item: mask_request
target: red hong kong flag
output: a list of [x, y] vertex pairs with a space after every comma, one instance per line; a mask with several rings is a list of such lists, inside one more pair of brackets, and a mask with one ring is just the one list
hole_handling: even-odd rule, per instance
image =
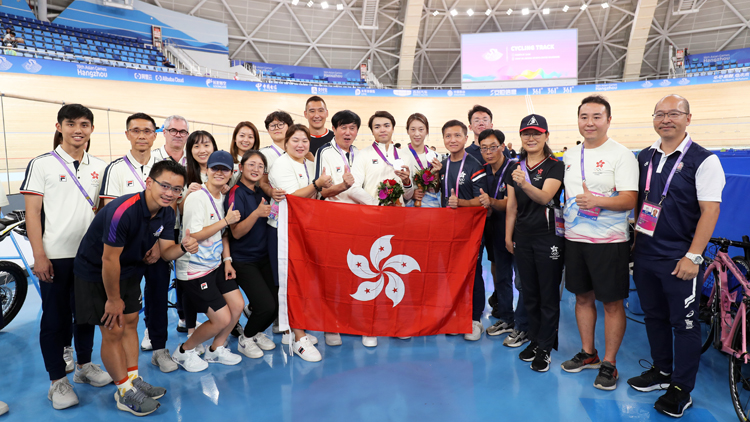
[[456, 209], [434, 208], [382, 207], [336, 203], [300, 198], [289, 195], [280, 208], [278, 230], [279, 241], [280, 323], [282, 331], [290, 327], [309, 330], [372, 336], [413, 336], [471, 332], [472, 295], [475, 267], [487, 212], [481, 207]]

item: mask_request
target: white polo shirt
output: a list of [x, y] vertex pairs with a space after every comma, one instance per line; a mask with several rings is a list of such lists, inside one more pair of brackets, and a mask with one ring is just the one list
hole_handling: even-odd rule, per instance
[[[274, 165], [269, 172], [269, 182], [274, 188], [283, 189], [288, 195], [311, 184], [315, 178], [315, 172], [314, 163], [304, 159], [304, 164], [298, 162], [294, 160], [288, 155], [284, 154], [275, 161]], [[277, 227], [277, 221], [269, 217], [268, 224], [273, 227]], [[276, 201], [272, 199], [272, 206], [278, 205]]]
[[[629, 240], [628, 219], [629, 211], [615, 211], [602, 209], [595, 220], [578, 215], [579, 208], [575, 200], [576, 196], [584, 193], [581, 169], [581, 155], [583, 143], [569, 149], [563, 156], [565, 168], [564, 182], [566, 199], [564, 211], [566, 239], [576, 242], [589, 243], [621, 243]], [[617, 196], [622, 191], [638, 192], [638, 182], [639, 174], [638, 163], [633, 152], [609, 137], [600, 147], [584, 150], [584, 168], [587, 188], [591, 191], [607, 197]]]
[[[351, 168], [358, 153], [357, 148], [352, 144], [349, 152], [340, 150], [334, 139], [320, 147], [317, 153], [315, 162], [316, 166], [315, 177], [320, 177], [324, 168], [327, 175], [331, 176], [334, 185], [342, 183], [347, 164]], [[349, 195], [349, 189], [348, 189], [335, 196], [326, 198], [326, 200], [334, 202], [352, 203], [356, 203]]]
[[[415, 173], [427, 167], [433, 159], [439, 159], [438, 154], [425, 146], [419, 150], [415, 150], [419, 161], [422, 165], [422, 167], [420, 167], [411, 149], [408, 147], [399, 150], [399, 155], [410, 168], [410, 176], [413, 181]], [[403, 156], [401, 156], [401, 151], [403, 151]]]
[[[30, 160], [19, 192], [26, 194], [43, 196], [44, 231], [42, 239], [45, 253], [49, 259], [75, 258], [80, 243], [95, 215], [91, 206], [61, 163], [50, 152]], [[85, 152], [77, 170], [74, 165], [74, 160], [59, 145], [54, 151], [61, 157], [72, 174], [76, 176], [79, 182], [94, 203], [98, 208], [100, 180], [106, 166], [104, 161]]]
[[[156, 162], [164, 161], [171, 158], [167, 151], [165, 145], [157, 149], [153, 149], [151, 153], [152, 157], [154, 157]], [[183, 148], [183, 153], [182, 157], [179, 161], [179, 165], [180, 164], [184, 167], [187, 163], [185, 150]]]
[[[181, 264], [177, 266], [177, 278], [183, 280], [190, 280], [205, 276], [219, 267], [222, 261], [221, 255], [223, 250], [222, 235], [225, 228], [199, 243], [199, 251], [195, 254], [186, 253], [177, 261]], [[191, 233], [196, 233], [209, 226], [218, 222], [224, 218], [225, 212], [223, 208], [224, 195], [220, 194], [219, 198], [210, 198], [202, 189], [189, 195], [184, 204], [181, 238], [185, 236], [185, 231], [189, 229]], [[205, 185], [201, 186], [207, 189]]]
[[106, 167], [102, 181], [102, 186], [99, 196], [103, 199], [113, 199], [123, 195], [140, 192], [145, 190], [145, 184], [152, 167], [157, 162], [163, 160], [158, 160], [152, 153], [146, 165], [140, 164], [129, 151], [124, 157], [119, 158], [111, 163]]
[[[378, 205], [378, 185], [386, 179], [395, 179], [398, 183], [403, 185], [402, 180], [396, 175], [393, 167], [385, 162], [372, 144], [359, 152], [355, 158], [352, 172], [355, 182], [351, 189], [350, 196], [354, 198], [357, 203], [372, 205]], [[399, 158], [406, 166], [405, 155], [402, 150], [396, 148], [391, 144], [387, 151], [379, 143], [377, 147], [390, 163], [394, 165], [395, 157], [395, 152], [397, 149]], [[413, 184], [408, 188], [404, 188], [404, 194], [401, 200], [402, 205], [413, 196]], [[362, 190], [369, 196], [371, 200], [361, 197]], [[410, 170], [410, 178], [413, 174]]]
[[276, 160], [281, 156], [286, 154], [284, 150], [276, 145], [272, 143], [271, 145], [260, 149], [260, 152], [265, 156], [267, 161], [266, 174], [269, 174], [271, 168]]

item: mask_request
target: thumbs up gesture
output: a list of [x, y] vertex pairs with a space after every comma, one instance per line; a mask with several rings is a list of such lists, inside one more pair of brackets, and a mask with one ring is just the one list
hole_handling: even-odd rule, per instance
[[331, 176], [326, 174], [326, 169], [324, 166], [322, 172], [320, 176], [317, 180], [317, 185], [320, 187], [328, 188], [332, 186], [332, 181]]
[[353, 175], [351, 173], [350, 168], [346, 165], [345, 170], [343, 177], [343, 182], [344, 182], [347, 189], [351, 187], [352, 187], [355, 182]]
[[231, 225], [236, 223], [240, 221], [241, 217], [241, 215], [239, 211], [238, 210], [234, 210], [234, 203], [235, 202], [231, 203], [230, 207], [227, 211], [225, 217], [225, 219], [228, 225]]
[[191, 236], [189, 229], [186, 229], [185, 234], [181, 242], [183, 246], [188, 252], [192, 254], [197, 253], [199, 248], [197, 240]]
[[576, 196], [575, 200], [580, 209], [587, 210], [592, 209], [597, 207], [597, 196], [590, 192], [585, 182], [583, 182], [583, 193]]
[[491, 204], [491, 200], [488, 194], [483, 191], [484, 190], [480, 188], [480, 195], [478, 198], [481, 205], [485, 208], [489, 208]]
[[511, 175], [513, 180], [516, 184], [518, 187], [523, 188], [526, 183], [526, 175], [524, 171], [525, 170], [522, 170], [520, 166], [517, 166], [515, 170], [513, 171]]
[[271, 212], [271, 205], [266, 202], [265, 198], [263, 198], [261, 204], [256, 208], [255, 212], [257, 217], [260, 218], [268, 218]]
[[448, 207], [455, 209], [458, 207], [458, 198], [456, 195], [455, 190], [453, 187], [451, 190], [451, 194], [448, 200]]

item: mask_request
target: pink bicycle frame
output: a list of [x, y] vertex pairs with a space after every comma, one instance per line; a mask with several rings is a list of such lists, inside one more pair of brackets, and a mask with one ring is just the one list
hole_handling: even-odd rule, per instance
[[[719, 309], [720, 319], [719, 327], [721, 334], [721, 351], [733, 355], [738, 359], [743, 358], [746, 365], [750, 360], [750, 356], [747, 355], [746, 322], [746, 306], [743, 300], [740, 303], [736, 316], [733, 322], [730, 310], [730, 304], [736, 301], [739, 290], [731, 293], [727, 290], [727, 268], [742, 285], [745, 295], [750, 296], [750, 285], [726, 252], [718, 251], [714, 260], [707, 268], [704, 274], [704, 280], [711, 274], [713, 270], [716, 270], [719, 276], [718, 280], [715, 278], [711, 294], [709, 298], [708, 305], [710, 307], [714, 298], [714, 292], [718, 285], [720, 289], [719, 295], [720, 303]], [[731, 343], [738, 326], [742, 331], [742, 350], [734, 350]]]

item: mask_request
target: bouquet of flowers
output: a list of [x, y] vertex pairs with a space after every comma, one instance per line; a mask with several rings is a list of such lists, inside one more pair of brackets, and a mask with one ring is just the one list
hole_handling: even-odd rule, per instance
[[395, 179], [386, 179], [378, 185], [378, 193], [379, 205], [384, 206], [398, 206], [401, 197], [404, 193], [403, 187]]
[[[424, 192], [428, 192], [431, 187], [435, 191], [439, 191], [440, 185], [438, 174], [434, 172], [430, 167], [419, 170], [416, 172], [413, 179], [416, 187], [420, 189]], [[421, 207], [421, 200], [415, 200], [414, 205], [416, 207]]]

